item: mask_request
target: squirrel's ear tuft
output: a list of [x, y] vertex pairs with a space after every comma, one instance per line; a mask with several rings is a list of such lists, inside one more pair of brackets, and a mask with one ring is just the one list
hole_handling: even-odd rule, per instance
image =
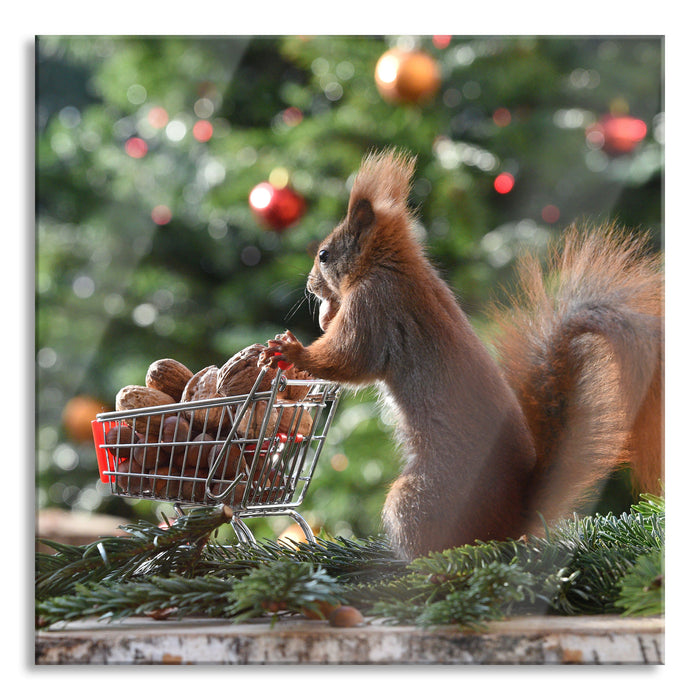
[[364, 197], [354, 202], [348, 217], [348, 228], [354, 235], [359, 236], [371, 226], [375, 219], [374, 211], [369, 200]]
[[350, 211], [352, 211], [354, 204], [362, 199], [368, 199], [375, 207], [381, 203], [402, 206], [406, 205], [410, 189], [410, 184], [415, 168], [416, 158], [396, 149], [389, 149], [376, 153], [370, 153], [364, 159], [354, 182], [350, 198]]

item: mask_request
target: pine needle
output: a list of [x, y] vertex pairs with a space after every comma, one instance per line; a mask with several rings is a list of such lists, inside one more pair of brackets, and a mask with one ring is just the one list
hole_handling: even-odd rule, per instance
[[36, 612], [39, 625], [96, 616], [116, 620], [131, 615], [155, 615], [220, 617], [237, 620], [263, 616], [275, 621], [280, 614], [291, 614], [314, 608], [321, 602], [350, 604], [388, 624], [410, 624], [425, 627], [454, 624], [478, 630], [485, 622], [514, 614], [554, 613], [566, 615], [612, 613], [639, 615], [663, 614], [665, 501], [661, 498], [645, 497], [629, 514], [575, 517], [549, 529], [546, 537], [483, 543], [454, 548], [408, 562], [396, 559], [384, 538], [353, 539], [318, 539], [313, 543], [282, 543], [273, 541], [225, 547], [211, 536], [231, 516], [222, 508], [194, 509], [163, 529], [144, 522], [127, 526], [123, 537], [103, 538], [86, 546], [54, 545], [56, 555], [36, 554]]

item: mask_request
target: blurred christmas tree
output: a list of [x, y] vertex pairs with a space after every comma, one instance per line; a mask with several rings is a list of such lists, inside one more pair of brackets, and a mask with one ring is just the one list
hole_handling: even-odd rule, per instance
[[[151, 360], [174, 356], [194, 370], [223, 362], [237, 350], [289, 328], [307, 342], [319, 331], [302, 294], [312, 246], [343, 216], [352, 177], [367, 149], [398, 145], [419, 156], [412, 202], [420, 213], [427, 249], [479, 326], [478, 310], [509, 278], [511, 261], [520, 246], [541, 247], [571, 221], [609, 219], [650, 230], [661, 246], [663, 155], [662, 39], [651, 37], [568, 38], [311, 36], [204, 38], [172, 37], [43, 37], [36, 44], [36, 276], [37, 504], [116, 512], [128, 505], [107, 496], [97, 481], [95, 454], [84, 427], [97, 410], [109, 409], [120, 386], [141, 382]], [[397, 470], [388, 421], [382, 419], [371, 392], [345, 398], [302, 510], [333, 534], [375, 534], [386, 487]], [[153, 515], [152, 504], [136, 504], [142, 515]]]

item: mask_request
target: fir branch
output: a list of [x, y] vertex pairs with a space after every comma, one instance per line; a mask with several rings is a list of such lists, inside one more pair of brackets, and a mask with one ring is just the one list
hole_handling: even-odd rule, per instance
[[281, 560], [297, 562], [308, 562], [322, 566], [328, 574], [343, 582], [372, 581], [394, 576], [405, 571], [407, 563], [395, 557], [384, 538], [363, 538], [355, 540], [340, 538], [333, 540], [317, 538], [314, 543], [302, 543], [266, 540], [252, 544], [243, 544], [233, 547], [210, 543], [203, 549], [201, 557], [192, 565], [192, 573], [198, 575], [211, 574], [219, 576], [240, 576], [263, 563], [270, 563]]
[[36, 555], [35, 596], [37, 600], [68, 593], [77, 585], [108, 579], [123, 580], [135, 575], [162, 575], [189, 570], [201, 555], [202, 548], [213, 531], [230, 520], [230, 511], [224, 507], [194, 509], [164, 529], [147, 521], [121, 526], [127, 535], [101, 538], [95, 542], [82, 546], [67, 546], [47, 540], [39, 540], [57, 551], [53, 556], [41, 553]]
[[650, 518], [656, 515], [663, 524], [665, 517], [665, 498], [662, 496], [656, 496], [652, 494], [641, 494], [639, 503], [632, 505], [632, 511], [640, 514], [645, 518]]
[[570, 559], [558, 573], [550, 576], [548, 582], [553, 589], [558, 589], [551, 602], [553, 611], [562, 614], [608, 613], [615, 612], [615, 602], [619, 594], [620, 582], [640, 556], [663, 548], [664, 534], [664, 515], [656, 512], [645, 516], [639, 513], [574, 518], [561, 524], [554, 532], [552, 544], [560, 547]]
[[421, 578], [414, 574], [393, 585], [384, 588], [382, 599], [373, 603], [370, 613], [382, 617], [390, 624], [414, 624], [421, 627], [456, 624], [469, 629], [481, 628], [485, 621], [501, 619], [512, 612], [517, 605], [523, 604], [532, 605], [536, 598], [536, 578], [513, 561], [506, 563], [493, 560], [451, 579]]
[[620, 595], [615, 604], [618, 609], [622, 609], [622, 616], [637, 616], [660, 615], [664, 610], [665, 581], [664, 562], [664, 550], [658, 550], [641, 556], [630, 570], [623, 578], [620, 584]]
[[[506, 569], [513, 578], [511, 585], [523, 594], [519, 600], [509, 600], [509, 609], [529, 613], [547, 610], [561, 614], [572, 614], [615, 612], [621, 582], [641, 555], [663, 548], [663, 513], [655, 507], [642, 513], [574, 518], [549, 531], [547, 538], [525, 538], [515, 541], [481, 543], [438, 552], [415, 560], [408, 565], [409, 574], [383, 583], [356, 586], [347, 593], [351, 603], [396, 623], [427, 624], [447, 624], [451, 621], [471, 626], [476, 618], [499, 619], [502, 602], [484, 594], [483, 582], [490, 576], [501, 576]], [[496, 577], [492, 583], [498, 588], [499, 581]], [[524, 579], [528, 581], [527, 588], [522, 587]]]
[[40, 626], [45, 626], [58, 622], [94, 617], [115, 621], [131, 615], [138, 616], [167, 611], [174, 616], [199, 615], [214, 617], [225, 617], [231, 604], [231, 581], [214, 577], [202, 577], [190, 578], [182, 576], [174, 576], [166, 578], [155, 576], [148, 580], [123, 582], [111, 581], [100, 583], [78, 583], [70, 594], [52, 597], [36, 603], [35, 610]]
[[240, 621], [253, 617], [262, 617], [272, 614], [274, 622], [279, 613], [313, 611], [324, 603], [335, 606], [343, 602], [342, 586], [319, 566], [308, 563], [279, 560], [253, 569], [240, 579], [209, 576], [190, 577], [179, 575], [166, 577], [154, 576], [144, 580], [95, 582], [75, 585], [70, 594], [55, 596], [36, 603], [35, 611], [39, 626], [92, 617], [113, 621], [129, 616], [160, 614], [180, 618], [190, 615], [227, 618]]
[[165, 530], [143, 523], [129, 527], [125, 538], [105, 538], [84, 547], [57, 545], [55, 555], [37, 555], [37, 611], [43, 622], [72, 619], [88, 615], [108, 615], [111, 619], [163, 610], [171, 614], [227, 617], [240, 620], [255, 616], [299, 612], [324, 603], [347, 602], [388, 622], [423, 625], [456, 624], [472, 628], [507, 614], [550, 611], [560, 614], [617, 612], [622, 608], [626, 614], [657, 614], [663, 610], [663, 580], [664, 500], [648, 499], [628, 514], [573, 518], [549, 530], [546, 537], [469, 545], [431, 554], [408, 563], [396, 559], [383, 538], [350, 541], [342, 538], [300, 544], [268, 541], [231, 547], [211, 541], [211, 533], [228, 518], [221, 509], [196, 509]]
[[529, 573], [523, 570], [514, 562], [507, 564], [492, 562], [485, 566], [475, 569], [469, 577], [469, 584], [465, 588], [451, 592], [442, 600], [426, 607], [416, 619], [416, 624], [423, 627], [447, 624], [455, 624], [472, 629], [481, 629], [485, 621], [502, 619], [512, 612], [513, 607], [524, 602], [534, 603], [535, 595], [533, 588], [536, 579]]
[[239, 621], [272, 613], [274, 622], [279, 612], [300, 612], [311, 609], [317, 609], [322, 602], [335, 606], [344, 602], [342, 585], [320, 566], [307, 562], [286, 561], [281, 559], [253, 570], [233, 584], [232, 597], [235, 601], [228, 611]]

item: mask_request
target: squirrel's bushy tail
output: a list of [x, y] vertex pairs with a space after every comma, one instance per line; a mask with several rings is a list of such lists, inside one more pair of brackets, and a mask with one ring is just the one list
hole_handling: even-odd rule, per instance
[[562, 247], [552, 253], [547, 272], [534, 257], [522, 259], [519, 270], [520, 297], [494, 315], [501, 333], [495, 344], [504, 373], [522, 405], [536, 445], [537, 461], [529, 501], [530, 531], [538, 532], [542, 516], [547, 522], [569, 514], [585, 498], [591, 488], [620, 464], [629, 463], [640, 491], [658, 492], [663, 469], [663, 276], [660, 256], [648, 254], [646, 239], [612, 227], [583, 232], [572, 228], [563, 238]]

